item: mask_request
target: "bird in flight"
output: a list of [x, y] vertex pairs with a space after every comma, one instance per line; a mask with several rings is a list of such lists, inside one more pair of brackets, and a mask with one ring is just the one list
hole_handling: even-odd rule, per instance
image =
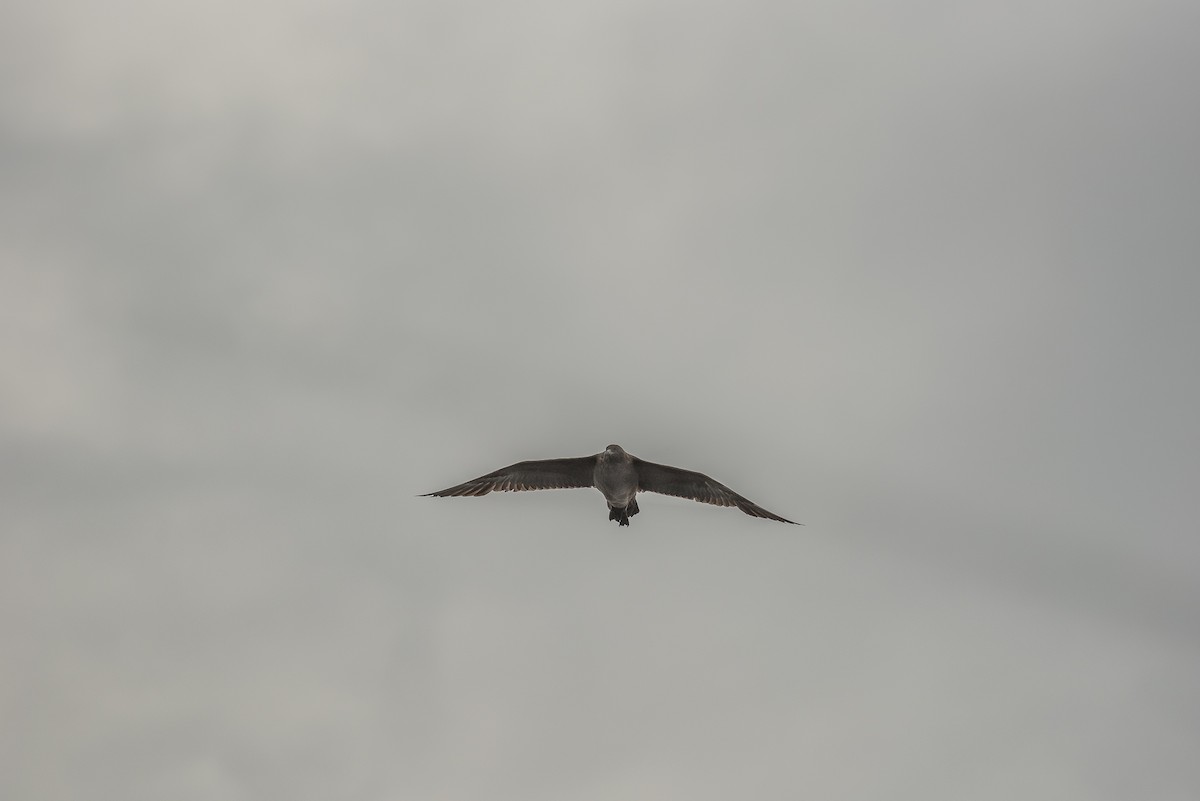
[[626, 452], [621, 446], [612, 444], [601, 453], [585, 457], [522, 461], [450, 488], [426, 494], [421, 497], [482, 496], [494, 491], [520, 491], [546, 489], [595, 487], [604, 495], [609, 508], [609, 520], [616, 520], [620, 526], [628, 526], [630, 517], [639, 513], [636, 493], [646, 491], [685, 498], [718, 506], [735, 506], [747, 515], [788, 523], [794, 523], [763, 508], [704, 474], [644, 461]]

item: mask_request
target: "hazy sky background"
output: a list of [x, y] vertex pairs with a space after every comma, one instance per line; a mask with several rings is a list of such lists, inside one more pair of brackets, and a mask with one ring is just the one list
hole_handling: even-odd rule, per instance
[[[1200, 791], [1200, 368], [1199, 6], [1185, 2], [892, 3], [456, 2], [12, 2], [0, 13], [0, 797], [19, 800], [460, 799], [1195, 799]], [[612, 441], [645, 458], [708, 472], [804, 529], [665, 497], [645, 495], [631, 529], [616, 528], [595, 490], [447, 499], [414, 498], [520, 459], [593, 454]]]

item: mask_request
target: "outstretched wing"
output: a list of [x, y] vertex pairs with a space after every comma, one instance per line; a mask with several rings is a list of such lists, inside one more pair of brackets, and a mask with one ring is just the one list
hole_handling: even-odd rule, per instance
[[596, 456], [527, 461], [511, 465], [453, 487], [430, 493], [424, 496], [482, 496], [494, 491], [519, 491], [564, 488], [581, 488], [593, 486], [593, 473], [597, 460]]
[[748, 515], [789, 523], [794, 523], [763, 508], [706, 475], [700, 473], [648, 462], [635, 458], [634, 463], [639, 479], [639, 490], [680, 497], [724, 507], [734, 506]]

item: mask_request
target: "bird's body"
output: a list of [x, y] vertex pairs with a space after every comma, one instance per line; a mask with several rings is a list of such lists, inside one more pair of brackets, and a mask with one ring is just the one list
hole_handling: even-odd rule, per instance
[[628, 453], [618, 445], [610, 445], [606, 450], [593, 456], [520, 462], [456, 486], [428, 494], [434, 496], [481, 496], [494, 491], [518, 491], [542, 489], [594, 487], [604, 495], [609, 508], [609, 519], [617, 521], [620, 526], [629, 526], [629, 518], [639, 512], [636, 494], [645, 491], [682, 497], [719, 506], [734, 506], [749, 515], [788, 523], [794, 523], [766, 510], [704, 474], [644, 461]]
[[639, 484], [637, 471], [633, 463], [633, 457], [615, 445], [610, 447], [597, 456], [593, 476], [593, 486], [603, 494], [608, 504], [610, 511], [609, 519], [618, 521], [619, 525], [628, 525], [628, 517], [639, 512], [636, 502], [636, 496]]

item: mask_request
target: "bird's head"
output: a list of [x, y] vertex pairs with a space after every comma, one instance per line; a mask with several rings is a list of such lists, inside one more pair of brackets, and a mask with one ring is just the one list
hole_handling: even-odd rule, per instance
[[610, 444], [600, 456], [601, 461], [608, 463], [630, 463], [632, 458], [621, 446], [614, 444]]

